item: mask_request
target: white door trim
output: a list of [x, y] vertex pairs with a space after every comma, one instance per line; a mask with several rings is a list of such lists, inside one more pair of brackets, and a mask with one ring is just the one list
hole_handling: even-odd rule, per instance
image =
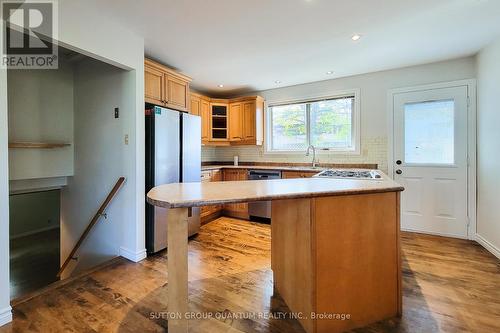
[[400, 88], [388, 90], [387, 101], [388, 137], [388, 173], [391, 178], [394, 178], [394, 95], [402, 93], [444, 88], [449, 88], [462, 86], [466, 86], [468, 91], [468, 108], [467, 113], [468, 117], [467, 124], [468, 129], [467, 138], [468, 145], [467, 152], [468, 157], [467, 180], [468, 193], [467, 194], [467, 206], [468, 218], [467, 239], [476, 240], [476, 153], [477, 149], [476, 144], [477, 137], [476, 130], [477, 105], [476, 92], [476, 79], [463, 80]]

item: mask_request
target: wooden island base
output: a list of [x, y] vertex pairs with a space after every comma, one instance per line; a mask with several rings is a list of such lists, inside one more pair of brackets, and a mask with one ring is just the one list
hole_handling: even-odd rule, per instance
[[[299, 320], [308, 333], [336, 333], [367, 325], [380, 320], [401, 315], [402, 310], [400, 245], [399, 240], [399, 192], [380, 193], [280, 200], [272, 201], [271, 237], [272, 241], [272, 267], [275, 287], [292, 312], [303, 314]], [[188, 310], [187, 220], [188, 208], [171, 209], [168, 227], [169, 244], [177, 244], [168, 250], [168, 276], [169, 312], [182, 315]], [[188, 332], [188, 319], [169, 319], [169, 332]], [[318, 316], [314, 320], [312, 314]]]
[[[291, 311], [302, 315], [300, 322], [308, 333], [332, 333], [358, 327], [401, 314], [401, 270], [399, 240], [399, 193], [403, 188], [385, 176], [379, 181], [367, 180], [323, 179], [318, 178], [215, 182], [211, 183], [178, 183], [162, 185], [154, 188], [147, 195], [148, 203], [168, 209], [168, 329], [170, 333], [188, 332], [188, 236], [187, 219], [190, 207], [198, 207], [272, 200], [271, 244], [272, 262], [275, 289], [279, 292]], [[312, 313], [321, 317], [313, 320]]]
[[[280, 294], [292, 312], [304, 314], [299, 320], [308, 333], [334, 333], [365, 326], [379, 320], [396, 316], [401, 314], [401, 280], [398, 208], [399, 204], [399, 192], [382, 193], [272, 201], [271, 241], [272, 245], [272, 266], [275, 290]], [[311, 314], [315, 314], [323, 318], [313, 320]]]

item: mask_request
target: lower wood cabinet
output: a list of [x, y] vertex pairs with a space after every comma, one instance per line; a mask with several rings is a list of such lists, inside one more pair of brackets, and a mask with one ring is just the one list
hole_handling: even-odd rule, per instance
[[[223, 213], [226, 215], [239, 218], [247, 219], [249, 218], [248, 211], [248, 203], [240, 203], [238, 204], [225, 204], [223, 207]], [[248, 171], [245, 169], [223, 169], [223, 177], [224, 181], [240, 181], [248, 179], [247, 174]]]
[[[222, 205], [215, 205], [211, 206], [205, 206], [201, 207], [200, 216], [202, 224], [206, 223], [219, 216], [220, 216], [222, 209]], [[222, 181], [222, 170], [208, 170], [206, 171], [202, 171], [201, 176], [201, 182], [209, 182]]]
[[[249, 219], [248, 208], [248, 203], [240, 203], [238, 204], [230, 204], [201, 207], [201, 216], [202, 224], [208, 222], [221, 215], [244, 219]], [[201, 180], [203, 182], [220, 181], [241, 181], [248, 180], [248, 169], [224, 168], [221, 170], [210, 170], [202, 171]], [[282, 178], [308, 178], [318, 173], [320, 171], [282, 171]]]
[[309, 178], [318, 173], [320, 172], [318, 171], [314, 171], [310, 172], [306, 171], [283, 171], [282, 174], [282, 178], [286, 179], [295, 178]]

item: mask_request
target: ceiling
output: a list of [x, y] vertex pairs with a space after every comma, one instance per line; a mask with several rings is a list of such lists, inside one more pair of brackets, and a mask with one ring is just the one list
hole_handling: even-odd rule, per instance
[[[278, 0], [145, 0], [92, 0], [99, 10], [145, 38], [145, 54], [193, 77], [192, 86], [197, 90], [219, 96], [230, 96], [236, 94], [335, 78], [473, 55], [500, 34], [500, 0]], [[350, 39], [355, 33], [363, 36], [357, 42]]]

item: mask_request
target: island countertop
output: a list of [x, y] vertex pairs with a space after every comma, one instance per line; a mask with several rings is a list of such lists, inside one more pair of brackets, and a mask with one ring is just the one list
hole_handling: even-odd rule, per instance
[[403, 187], [384, 175], [382, 180], [337, 179], [325, 178], [309, 178], [264, 180], [234, 181], [195, 183], [176, 183], [163, 185], [153, 188], [147, 195], [147, 201], [153, 205], [168, 208], [183, 208], [232, 203], [286, 199], [348, 195], [404, 191]]

